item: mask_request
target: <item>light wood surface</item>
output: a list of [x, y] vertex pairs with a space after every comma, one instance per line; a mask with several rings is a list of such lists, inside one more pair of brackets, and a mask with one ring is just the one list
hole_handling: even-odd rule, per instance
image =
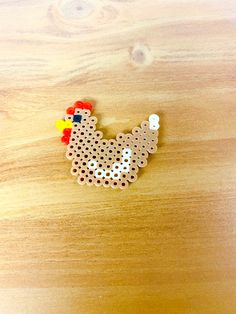
[[[44, 314], [179, 313], [230, 314], [236, 312], [236, 70], [236, 1], [119, 0], [69, 0], [63, 1], [8, 0], [0, 2], [0, 167], [0, 314]], [[69, 172], [71, 163], [65, 159], [65, 148], [60, 142], [60, 135], [54, 127], [55, 120], [61, 118], [67, 106], [82, 98], [91, 98], [96, 101], [95, 114], [107, 138], [114, 136], [119, 132], [128, 131], [148, 117], [150, 113], [159, 113], [161, 118], [160, 145], [158, 152], [149, 159], [149, 164], [140, 174], [138, 181], [124, 191], [93, 187], [79, 186]]]

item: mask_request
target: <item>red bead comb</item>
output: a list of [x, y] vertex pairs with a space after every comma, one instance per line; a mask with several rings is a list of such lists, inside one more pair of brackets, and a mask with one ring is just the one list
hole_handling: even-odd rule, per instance
[[68, 109], [67, 107], [66, 113], [72, 115], [74, 115], [75, 109], [74, 107], [69, 107]]
[[84, 109], [86, 109], [92, 111], [92, 104], [90, 102], [76, 101], [74, 105], [75, 108]]

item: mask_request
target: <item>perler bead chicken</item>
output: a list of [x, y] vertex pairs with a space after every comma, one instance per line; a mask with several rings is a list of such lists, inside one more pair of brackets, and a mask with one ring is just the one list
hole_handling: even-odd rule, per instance
[[61, 141], [67, 145], [67, 150], [66, 155], [69, 160], [72, 160], [72, 166], [71, 171], [72, 175], [77, 176], [78, 183], [82, 185], [84, 184], [124, 189], [128, 187], [129, 183], [137, 180], [138, 169], [146, 166], [148, 155], [156, 152], [158, 140], [159, 119], [158, 115], [153, 114], [149, 117], [149, 121], [145, 121], [141, 123], [141, 127], [137, 127], [133, 128], [132, 132], [128, 134], [118, 133], [115, 139], [104, 139], [101, 131], [96, 130], [97, 117], [91, 116], [92, 104], [87, 102], [77, 101], [74, 106], [67, 109], [66, 113], [65, 120], [58, 120], [56, 123], [57, 128], [63, 132]]

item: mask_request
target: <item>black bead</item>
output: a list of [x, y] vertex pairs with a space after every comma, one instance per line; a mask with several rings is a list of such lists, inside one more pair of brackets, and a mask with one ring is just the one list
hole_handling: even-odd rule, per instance
[[80, 123], [82, 118], [82, 116], [80, 115], [74, 115], [73, 118], [73, 122], [77, 122]]

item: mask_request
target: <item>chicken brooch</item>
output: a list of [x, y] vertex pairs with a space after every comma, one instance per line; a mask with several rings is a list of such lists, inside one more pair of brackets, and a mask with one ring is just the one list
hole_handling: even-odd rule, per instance
[[92, 104], [87, 102], [77, 101], [73, 107], [69, 107], [66, 112], [65, 119], [56, 121], [56, 127], [64, 133], [60, 140], [67, 145], [66, 157], [72, 161], [71, 175], [77, 176], [78, 184], [85, 185], [83, 184], [124, 189], [128, 187], [129, 183], [137, 180], [138, 169], [146, 166], [148, 155], [156, 152], [158, 140], [159, 116], [155, 114], [150, 115], [149, 121], [143, 121], [140, 127], [134, 127], [131, 133], [127, 134], [121, 133], [117, 134], [116, 139], [104, 139], [102, 131], [96, 130], [97, 117], [91, 116]]

